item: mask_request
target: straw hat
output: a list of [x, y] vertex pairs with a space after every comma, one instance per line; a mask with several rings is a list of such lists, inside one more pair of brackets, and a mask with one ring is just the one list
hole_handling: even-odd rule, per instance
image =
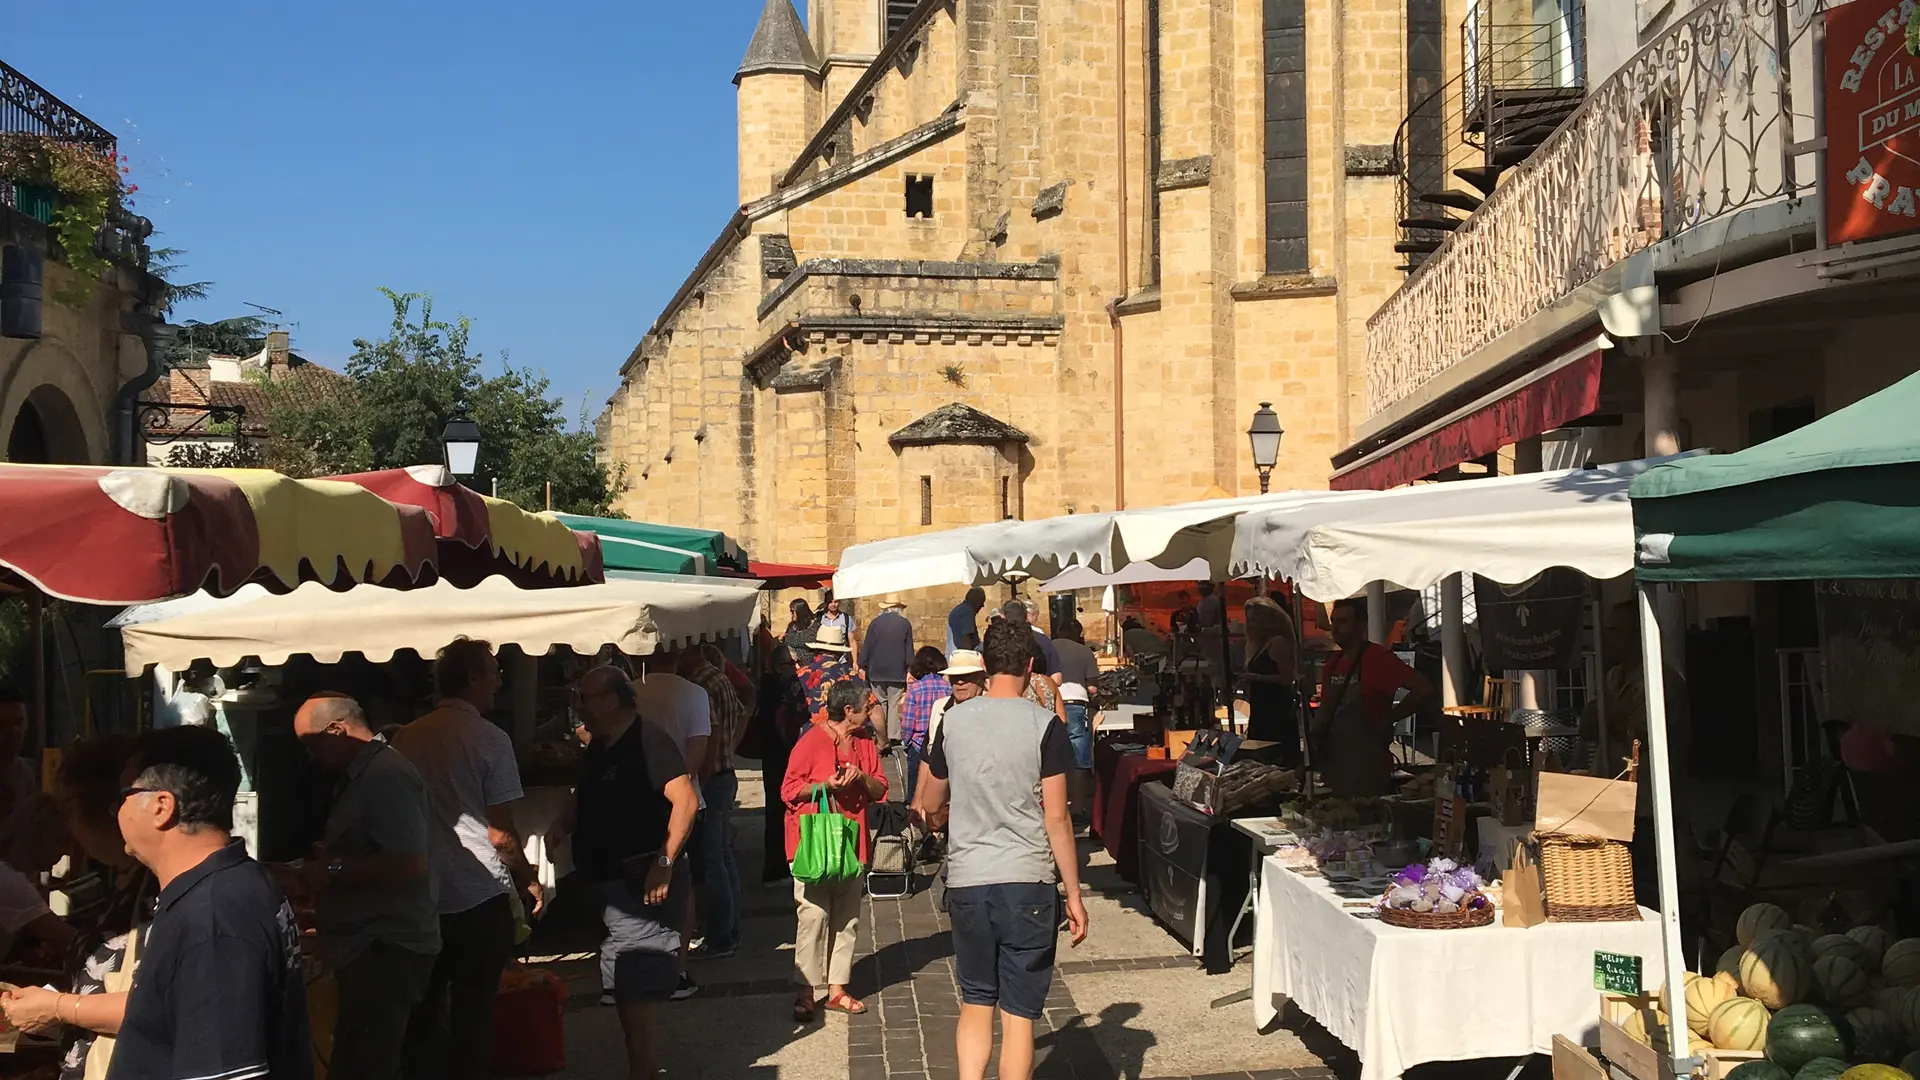
[[982, 654], [972, 650], [957, 650], [949, 657], [949, 665], [939, 673], [945, 676], [954, 676], [976, 674], [984, 674], [986, 671]]
[[844, 627], [823, 625], [816, 629], [815, 640], [807, 643], [808, 648], [818, 651], [827, 651], [851, 653]]
[[905, 602], [896, 598], [897, 599], [890, 599], [881, 605], [883, 610], [903, 610], [908, 606]]

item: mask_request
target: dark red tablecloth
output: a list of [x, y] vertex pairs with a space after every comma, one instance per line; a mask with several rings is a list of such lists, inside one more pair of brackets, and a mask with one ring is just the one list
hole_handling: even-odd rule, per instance
[[1095, 744], [1095, 789], [1091, 830], [1115, 861], [1117, 871], [1124, 880], [1138, 883], [1138, 788], [1143, 783], [1174, 772], [1178, 762], [1165, 759], [1149, 759], [1143, 754], [1120, 754], [1105, 744]]

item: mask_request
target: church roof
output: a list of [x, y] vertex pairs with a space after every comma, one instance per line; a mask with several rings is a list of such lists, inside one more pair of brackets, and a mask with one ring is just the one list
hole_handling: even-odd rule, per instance
[[790, 0], [768, 0], [734, 81], [747, 75], [766, 72], [793, 72], [818, 75], [820, 65], [802, 23]]
[[999, 444], [1009, 442], [1025, 443], [1030, 440], [1027, 434], [1007, 423], [969, 406], [955, 402], [940, 407], [893, 433], [888, 442], [895, 447], [941, 444]]

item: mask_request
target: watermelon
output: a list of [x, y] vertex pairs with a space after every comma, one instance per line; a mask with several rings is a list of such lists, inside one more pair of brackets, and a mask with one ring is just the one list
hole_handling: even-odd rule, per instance
[[1818, 1058], [1836, 1058], [1844, 1060], [1851, 1057], [1853, 1048], [1852, 1028], [1827, 1010], [1813, 1005], [1793, 1005], [1778, 1011], [1768, 1024], [1766, 1051], [1767, 1058], [1796, 1075], [1801, 1067]]
[[1762, 902], [1752, 905], [1742, 912], [1736, 924], [1736, 938], [1742, 947], [1749, 948], [1765, 931], [1787, 931], [1793, 924], [1791, 917], [1784, 909], [1776, 905]]
[[1864, 1064], [1852, 1067], [1843, 1074], [1843, 1080], [1913, 1080], [1910, 1074], [1898, 1068], [1884, 1064]]
[[1727, 1075], [1725, 1080], [1792, 1080], [1791, 1074], [1772, 1062], [1761, 1059], [1744, 1062], [1734, 1067]]
[[1757, 1051], [1765, 1048], [1769, 1016], [1766, 1009], [1759, 1002], [1749, 998], [1736, 997], [1721, 1003], [1713, 1009], [1708, 1026], [1708, 1035], [1713, 1046], [1719, 1049], [1738, 1051]]
[[1795, 1073], [1795, 1080], [1838, 1080], [1847, 1070], [1849, 1066], [1846, 1062], [1835, 1058], [1821, 1057], [1812, 1060]]
[[1842, 950], [1832, 950], [1816, 959], [1813, 966], [1814, 974], [1824, 1000], [1829, 1004], [1838, 1005], [1852, 1004], [1868, 994], [1868, 976], [1859, 962]]
[[1899, 1058], [1902, 1040], [1898, 1024], [1893, 1017], [1878, 1009], [1864, 1007], [1850, 1010], [1846, 1015], [1846, 1022], [1852, 1027], [1855, 1043], [1855, 1058], [1866, 1062], [1889, 1063]]
[[1870, 973], [1878, 972], [1882, 958], [1894, 939], [1890, 933], [1878, 926], [1868, 925], [1853, 928], [1847, 931], [1847, 936], [1859, 943], [1866, 953], [1867, 967]]
[[1881, 974], [1889, 985], [1908, 987], [1920, 986], [1920, 939], [1906, 938], [1895, 942], [1888, 947], [1881, 959]]
[[1748, 950], [1741, 963], [1740, 981], [1747, 994], [1771, 1009], [1777, 1009], [1805, 1000], [1812, 990], [1811, 964], [1798, 947], [1797, 940], [1789, 933], [1771, 933], [1760, 938]]
[[1863, 975], [1867, 974], [1867, 951], [1864, 945], [1849, 936], [1841, 934], [1829, 934], [1814, 939], [1811, 950], [1815, 959], [1830, 954], [1837, 954], [1846, 956], [1863, 969]]

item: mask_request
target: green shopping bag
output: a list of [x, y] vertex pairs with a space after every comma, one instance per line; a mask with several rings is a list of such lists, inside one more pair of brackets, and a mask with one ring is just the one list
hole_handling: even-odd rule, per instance
[[864, 871], [858, 853], [858, 824], [833, 808], [825, 784], [816, 784], [813, 789], [816, 811], [799, 817], [799, 839], [792, 867], [793, 878], [804, 883], [845, 881], [856, 878]]

